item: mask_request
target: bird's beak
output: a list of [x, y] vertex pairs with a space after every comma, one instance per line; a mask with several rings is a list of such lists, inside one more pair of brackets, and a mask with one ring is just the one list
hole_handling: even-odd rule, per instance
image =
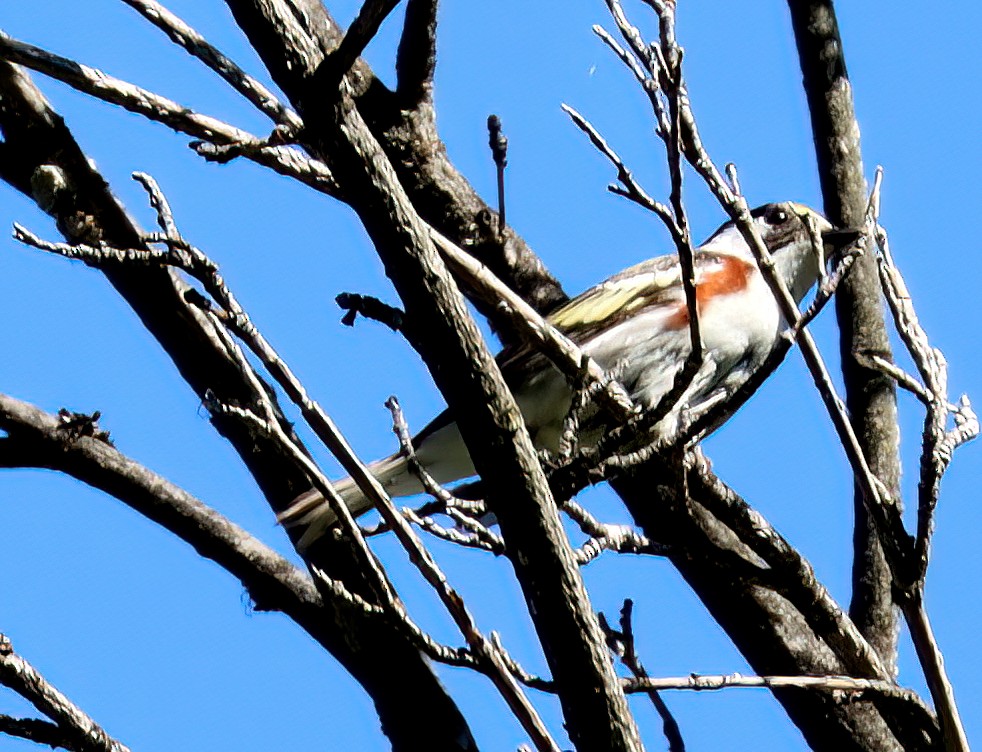
[[822, 232], [821, 236], [825, 247], [825, 254], [827, 259], [836, 260], [857, 241], [864, 235], [864, 230], [851, 228], [832, 228], [832, 229]]

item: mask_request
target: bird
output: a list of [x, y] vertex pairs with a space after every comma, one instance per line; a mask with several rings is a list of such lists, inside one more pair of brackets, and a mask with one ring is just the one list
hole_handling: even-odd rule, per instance
[[[650, 409], [669, 391], [691, 350], [689, 313], [678, 255], [670, 254], [646, 260], [583, 292], [548, 315], [547, 320], [607, 372], [614, 373], [636, 405]], [[694, 250], [695, 293], [703, 350], [701, 366], [675, 405], [653, 428], [654, 440], [670, 441], [684, 417], [732, 396], [767, 359], [787, 324], [750, 248], [735, 221], [727, 221]], [[858, 234], [839, 231], [817, 211], [795, 202], [768, 203], [749, 212], [779, 274], [798, 304], [825, 273], [824, 250], [816, 248], [809, 222], [835, 252]], [[556, 452], [573, 398], [573, 386], [547, 358], [529, 345], [505, 347], [496, 360], [517, 402], [536, 448]], [[445, 484], [477, 474], [452, 415], [446, 410], [412, 439], [417, 460], [436, 482]], [[301, 552], [333, 526], [337, 519], [320, 493], [313, 489], [299, 496], [277, 519], [286, 527], [305, 527], [296, 545]], [[367, 466], [392, 498], [422, 493], [423, 486], [401, 452]], [[371, 503], [350, 477], [332, 484], [354, 517], [371, 510]], [[604, 430], [602, 425], [589, 426], [578, 438], [581, 446], [596, 442]]]

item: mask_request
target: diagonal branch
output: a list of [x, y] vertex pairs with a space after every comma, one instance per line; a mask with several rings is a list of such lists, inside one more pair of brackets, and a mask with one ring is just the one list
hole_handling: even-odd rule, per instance
[[285, 126], [295, 132], [300, 130], [303, 124], [298, 115], [279, 101], [267, 87], [247, 73], [233, 61], [212, 45], [198, 32], [155, 0], [122, 0], [168, 36], [173, 41], [217, 73], [238, 92], [278, 124]]
[[204, 557], [213, 560], [242, 582], [260, 609], [284, 611], [314, 635], [322, 631], [313, 620], [322, 602], [309, 576], [247, 532], [172, 483], [124, 455], [109, 444], [96, 438], [74, 435], [65, 429], [63, 421], [25, 402], [0, 393], [0, 426], [8, 435], [0, 446], [0, 467], [42, 467], [66, 473], [117, 498], [182, 539]]
[[498, 517], [509, 552], [560, 693], [566, 723], [575, 744], [582, 748], [640, 749], [639, 735], [603, 645], [602, 635], [533, 446], [516, 405], [460, 294], [435, 248], [427, 228], [410, 201], [386, 155], [351, 101], [346, 84], [342, 84], [341, 99], [331, 107], [303, 112], [309, 127], [324, 135], [317, 152], [331, 154], [334, 169], [371, 238], [402, 300], [408, 318], [404, 333], [423, 358], [450, 407], [481, 477], [487, 482], [491, 506]]
[[[374, 699], [383, 728], [397, 750], [414, 750], [422, 742], [434, 748], [469, 751], [475, 745], [466, 722], [415, 643], [397, 625], [336, 605], [332, 598], [320, 622], [322, 642]], [[78, 216], [95, 227], [102, 242], [120, 248], [139, 248], [143, 234], [125, 213], [61, 119], [21, 69], [0, 60], [0, 89], [6, 106], [0, 110], [0, 126], [4, 134], [0, 174], [17, 189], [41, 203], [34, 187], [34, 176], [51, 173], [68, 189], [58, 192], [54, 204], [41, 204], [65, 229]], [[231, 363], [212, 322], [184, 298], [189, 287], [166, 269], [129, 267], [102, 271], [137, 313], [149, 331], [156, 337], [199, 398], [209, 394], [224, 404], [252, 405], [268, 395], [254, 393]], [[275, 443], [253, 433], [236, 421], [213, 415], [212, 424], [231, 443], [253, 475], [274, 510], [283, 510], [298, 494], [310, 488], [305, 477]], [[352, 566], [348, 546], [342, 542], [333, 549], [327, 543], [309, 554], [310, 561], [355, 593], [365, 586], [364, 574]], [[444, 722], [421, 729], [417, 719], [428, 713], [436, 713]], [[392, 683], [393, 671], [405, 681]]]
[[287, 146], [273, 146], [249, 133], [210, 116], [197, 113], [169, 99], [127, 82], [107, 75], [98, 70], [13, 39], [0, 32], [0, 57], [40, 72], [98, 99], [117, 105], [186, 134], [213, 144], [236, 147], [239, 153], [278, 173], [296, 178], [322, 192], [333, 194], [338, 190], [329, 170], [323, 163], [309, 158]]
[[[70, 748], [79, 752], [129, 752], [129, 748], [114, 739], [66, 696], [49, 683], [33, 666], [15, 652], [9, 639], [0, 633], [0, 684], [7, 686], [30, 702], [43, 714], [55, 721], [62, 739], [67, 740]], [[35, 733], [40, 730], [36, 721], [31, 730]], [[29, 731], [22, 723], [19, 730]], [[25, 733], [22, 738], [30, 738]]]
[[365, 0], [358, 14], [336, 48], [321, 62], [315, 74], [317, 85], [323, 88], [326, 96], [337, 88], [352, 66], [379, 30], [382, 23], [398, 4], [400, 0]]
[[72, 750], [72, 742], [70, 734], [66, 733], [56, 724], [43, 720], [31, 718], [19, 718], [0, 713], [0, 734], [4, 734], [12, 737], [31, 741], [37, 744], [49, 746], [53, 749], [60, 748]]

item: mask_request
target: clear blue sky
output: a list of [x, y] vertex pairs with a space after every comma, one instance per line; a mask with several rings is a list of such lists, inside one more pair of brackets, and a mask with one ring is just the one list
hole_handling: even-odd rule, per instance
[[[124, 743], [141, 750], [387, 749], [367, 698], [328, 655], [279, 615], [251, 613], [237, 581], [116, 501], [47, 472], [6, 472], [0, 475], [0, 628], [26, 657]], [[245, 307], [367, 459], [395, 450], [383, 401], [396, 393], [418, 429], [442, 404], [409, 346], [377, 324], [342, 327], [332, 298], [342, 290], [396, 299], [356, 219], [346, 208], [248, 164], [207, 165], [186, 148], [186, 138], [38, 77], [38, 81], [134, 216], [149, 228], [154, 220], [130, 172], [152, 173], [170, 197], [183, 233], [217, 260]], [[559, 109], [566, 101], [595, 122], [655, 196], [668, 186], [663, 158], [638, 87], [589, 30], [595, 22], [611, 27], [601, 0], [556, 4], [504, 1], [496, 3], [446, 3], [442, 11], [436, 92], [440, 130], [457, 165], [489, 200], [495, 194], [484, 119], [499, 113], [509, 136], [508, 217], [572, 293], [669, 246], [656, 219], [604, 191], [612, 172]], [[967, 392], [982, 403], [978, 240], [979, 4], [959, 1], [929, 14], [880, 0], [840, 4], [840, 21], [857, 103], [867, 175], [885, 165], [883, 221], [925, 327], [948, 358], [952, 396]], [[0, 390], [48, 409], [99, 410], [119, 449], [180, 484], [286, 554], [290, 546], [233, 452], [211, 430], [206, 415], [159, 348], [97, 272], [14, 244], [8, 232], [15, 220], [52, 239], [53, 225], [23, 197], [0, 185]], [[679, 30], [694, 107], [710, 151], [719, 162], [735, 161], [751, 203], [790, 199], [821, 206], [808, 121], [786, 7], [774, 2], [681, 3]], [[740, 414], [705, 445], [716, 470], [804, 552], [839, 602], [848, 603], [852, 500], [848, 467], [797, 353]], [[261, 134], [267, 123], [119, 1], [34, 0], [2, 6], [0, 29], [124, 78]], [[979, 447], [959, 451], [944, 484], [926, 597], [970, 736], [982, 736], [982, 668], [977, 645], [982, 567], [977, 544]], [[596, 607], [612, 614], [626, 596], [635, 598], [642, 657], [653, 675], [749, 672], [746, 663], [665, 561], [607, 556], [585, 570]], [[732, 690], [713, 694], [672, 693], [667, 696], [690, 750], [804, 749], [800, 736], [764, 690]], [[485, 629], [497, 629], [512, 652], [532, 670], [542, 666], [507, 562], [434, 547]], [[514, 749], [524, 738], [484, 679], [458, 671], [440, 670], [485, 749]], [[175, 0], [169, 6], [255, 74], [263, 73], [220, 1]], [[378, 546], [417, 617], [443, 639], [458, 642], [448, 621], [388, 540]], [[686, 196], [697, 236], [709, 235], [722, 215], [695, 178], [688, 179]], [[913, 399], [902, 399], [906, 492], [915, 486], [920, 416]], [[394, 18], [367, 55], [381, 76], [391, 78]], [[663, 748], [657, 720], [643, 700], [634, 706], [651, 750]], [[826, 314], [814, 328], [829, 361], [838, 361], [832, 318]], [[907, 638], [902, 645], [900, 683], [923, 688]], [[623, 515], [602, 488], [585, 496], [599, 515], [614, 521]], [[559, 709], [551, 698], [534, 697], [549, 723], [561, 734]], [[0, 689], [0, 712], [29, 714], [8, 692]], [[345, 24], [358, 6], [349, 0], [328, 4]], [[0, 750], [36, 749], [4, 738]]]

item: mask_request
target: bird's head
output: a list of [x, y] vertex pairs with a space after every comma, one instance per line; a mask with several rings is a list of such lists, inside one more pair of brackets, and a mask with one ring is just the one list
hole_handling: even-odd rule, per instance
[[[793, 202], [768, 203], [753, 210], [751, 215], [767, 248], [772, 256], [776, 268], [794, 297], [799, 302], [821, 275], [826, 258], [833, 258], [856, 238], [856, 234], [838, 230], [818, 212], [805, 205]], [[721, 226], [702, 247], [737, 254], [753, 259], [753, 254], [736, 225], [731, 221]], [[822, 253], [818, 253], [808, 227], [810, 220], [824, 242]]]

